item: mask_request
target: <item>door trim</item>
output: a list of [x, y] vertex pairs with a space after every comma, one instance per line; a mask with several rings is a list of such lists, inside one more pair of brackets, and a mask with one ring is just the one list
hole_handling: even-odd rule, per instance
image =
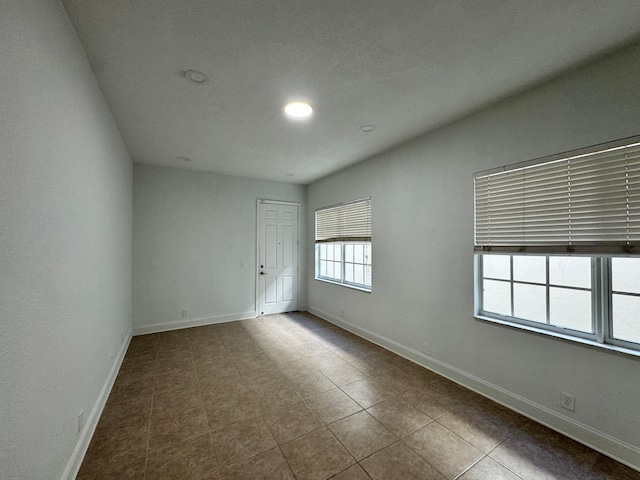
[[260, 290], [260, 276], [259, 271], [260, 249], [260, 204], [267, 204], [298, 206], [298, 215], [296, 220], [297, 226], [297, 240], [298, 245], [297, 252], [297, 271], [296, 280], [297, 284], [296, 299], [296, 305], [298, 310], [300, 307], [300, 295], [301, 277], [300, 273], [301, 257], [300, 239], [301, 235], [300, 225], [301, 209], [301, 204], [297, 202], [262, 199], [258, 198], [256, 204], [256, 229], [255, 272], [255, 299], [254, 303], [255, 311], [255, 318], [260, 317], [260, 308], [259, 304]]

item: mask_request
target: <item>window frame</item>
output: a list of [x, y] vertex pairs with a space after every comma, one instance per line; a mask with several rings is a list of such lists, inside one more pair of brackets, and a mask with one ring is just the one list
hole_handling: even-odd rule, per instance
[[[372, 247], [372, 241], [338, 241], [334, 242], [317, 242], [315, 245], [315, 279], [371, 293], [372, 285], [363, 284], [347, 281], [345, 273], [346, 264], [349, 263], [363, 265], [365, 269], [365, 279], [367, 267], [371, 272], [372, 266], [371, 261], [366, 262], [361, 264], [357, 262], [346, 262], [345, 246], [350, 245], [360, 245]], [[320, 250], [322, 245], [340, 245], [341, 252], [340, 269], [340, 280], [333, 277], [323, 276], [320, 274], [321, 270], [320, 265], [321, 261], [332, 261], [337, 264], [338, 262], [334, 260], [323, 259], [318, 253], [319, 248]], [[367, 258], [366, 253], [363, 257]]]
[[[371, 253], [367, 258], [366, 247], [372, 252], [371, 219], [371, 197], [365, 197], [359, 199], [316, 209], [314, 222], [315, 238], [314, 259], [315, 266], [314, 279], [359, 290], [367, 292], [372, 292], [372, 270]], [[321, 274], [321, 263], [331, 261], [335, 264], [339, 262], [321, 257], [322, 245], [340, 246], [340, 278], [326, 276]], [[347, 263], [363, 265], [363, 284], [346, 280], [345, 271]], [[363, 256], [364, 263], [346, 261], [346, 248], [350, 245], [362, 245], [365, 249]], [[368, 276], [369, 284], [365, 283]]]
[[[614, 292], [612, 288], [612, 258], [636, 257], [617, 255], [588, 255], [591, 260], [591, 307], [593, 332], [591, 333], [550, 324], [547, 311], [547, 323], [539, 322], [513, 316], [509, 316], [483, 310], [483, 255], [507, 255], [511, 257], [510, 265], [513, 265], [513, 256], [526, 256], [526, 254], [511, 252], [487, 252], [474, 254], [474, 318], [551, 336], [636, 356], [640, 356], [640, 343], [633, 342], [613, 337], [613, 327], [612, 302]], [[531, 255], [547, 257], [547, 287], [552, 286], [549, 281], [548, 258], [552, 256], [569, 257], [573, 255], [531, 253]], [[511, 284], [511, 300], [513, 313], [513, 284], [522, 282], [515, 281], [511, 269], [511, 278], [507, 280], [500, 280]], [[640, 294], [631, 294], [627, 292], [615, 292], [624, 295], [640, 297]], [[559, 286], [565, 288], [584, 290], [576, 287]], [[549, 298], [548, 290], [546, 300], [548, 309]]]
[[[614, 292], [612, 288], [613, 258], [640, 258], [640, 135], [567, 152], [478, 172], [473, 175], [474, 183], [474, 317], [480, 319], [630, 354], [640, 356], [640, 340], [635, 336], [636, 308], [631, 306], [631, 324], [625, 323], [625, 313], [614, 319], [613, 295], [640, 297], [638, 292]], [[483, 310], [483, 255], [510, 255], [509, 291], [510, 309], [506, 305], [506, 288], [502, 293], [502, 305], [496, 304], [496, 310], [515, 314], [514, 285], [525, 282], [515, 281], [513, 274], [513, 257], [523, 255], [538, 255], [546, 257], [545, 323]], [[550, 324], [551, 287], [549, 273], [549, 259], [553, 256], [583, 256], [591, 258], [591, 303], [592, 333]], [[616, 323], [632, 341], [613, 338], [615, 319]], [[532, 310], [531, 318], [542, 318], [541, 311]], [[630, 325], [633, 333], [623, 328]], [[530, 284], [541, 285], [539, 280]]]

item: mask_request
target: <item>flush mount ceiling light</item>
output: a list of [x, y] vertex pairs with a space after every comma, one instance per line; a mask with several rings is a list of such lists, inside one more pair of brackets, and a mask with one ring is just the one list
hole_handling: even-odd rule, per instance
[[311, 116], [313, 112], [313, 108], [309, 103], [301, 101], [295, 101], [286, 104], [284, 108], [286, 115], [292, 118], [298, 119], [302, 119], [307, 118]]
[[178, 160], [184, 162], [189, 162], [190, 160], [190, 158], [182, 156], [178, 156], [177, 159]]
[[365, 125], [361, 127], [361, 131], [365, 133], [369, 133], [374, 131], [376, 127], [373, 125]]
[[188, 70], [183, 73], [183, 75], [185, 78], [196, 84], [202, 85], [207, 84], [209, 80], [206, 74], [195, 70]]

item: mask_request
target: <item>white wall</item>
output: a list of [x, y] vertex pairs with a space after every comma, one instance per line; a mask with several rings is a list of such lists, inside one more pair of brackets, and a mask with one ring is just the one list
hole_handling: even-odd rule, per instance
[[[256, 243], [256, 222], [257, 198], [296, 202], [301, 203], [301, 222], [304, 222], [304, 187], [290, 184], [257, 180], [178, 169], [136, 164], [134, 170], [133, 312], [134, 332], [141, 333], [255, 317]], [[188, 309], [187, 317], [182, 317], [182, 309]], [[304, 305], [304, 296], [300, 295], [300, 305]], [[305, 232], [301, 227], [301, 241]], [[246, 267], [241, 268], [241, 262], [246, 262]], [[299, 292], [304, 293], [304, 285]], [[301, 267], [301, 280], [304, 271]]]
[[[309, 274], [307, 300], [310, 310], [365, 335], [563, 431], [640, 469], [640, 358], [627, 356], [473, 319], [473, 172], [640, 134], [640, 45], [636, 45], [447, 127], [310, 185], [307, 194], [307, 266]], [[369, 294], [313, 280], [313, 211], [319, 207], [370, 195], [372, 199], [373, 243], [373, 292]], [[559, 408], [560, 391], [576, 395], [576, 410], [574, 414]]]
[[[130, 160], [67, 15], [57, 0], [4, 0], [0, 18], [0, 227], [0, 479], [54, 479], [70, 473], [82, 454], [82, 440], [88, 439], [92, 412], [101, 409], [100, 397], [131, 331], [131, 251], [132, 217], [131, 195], [132, 169]], [[82, 408], [87, 426], [80, 436], [77, 416]]]

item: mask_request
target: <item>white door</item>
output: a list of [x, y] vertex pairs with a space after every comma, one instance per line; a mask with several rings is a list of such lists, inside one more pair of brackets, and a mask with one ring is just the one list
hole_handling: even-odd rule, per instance
[[258, 285], [257, 291], [258, 297], [258, 315], [263, 315], [293, 311], [298, 309], [298, 230], [299, 206], [294, 204], [260, 201], [258, 212]]

